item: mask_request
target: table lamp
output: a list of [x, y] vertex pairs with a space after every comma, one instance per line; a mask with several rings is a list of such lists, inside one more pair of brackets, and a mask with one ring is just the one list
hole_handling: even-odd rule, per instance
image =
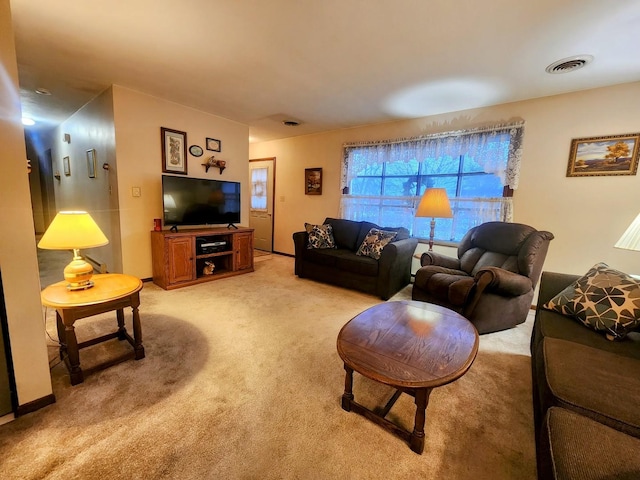
[[448, 197], [445, 188], [428, 188], [424, 193], [416, 211], [416, 217], [431, 217], [429, 244], [429, 251], [432, 251], [435, 229], [435, 218], [451, 218], [453, 217]]
[[103, 246], [109, 243], [107, 238], [89, 214], [83, 211], [60, 211], [49, 226], [38, 244], [38, 248], [56, 250], [73, 250], [73, 260], [64, 268], [64, 279], [68, 282], [67, 289], [72, 290], [90, 289], [94, 283], [90, 280], [93, 274], [93, 266], [87, 262], [80, 256], [79, 251], [81, 249]]
[[617, 248], [640, 251], [640, 213], [629, 226], [614, 246]]

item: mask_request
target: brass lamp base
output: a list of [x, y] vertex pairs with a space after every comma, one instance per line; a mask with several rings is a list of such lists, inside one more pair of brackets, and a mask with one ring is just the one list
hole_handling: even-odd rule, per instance
[[93, 282], [90, 280], [93, 275], [93, 266], [87, 262], [79, 255], [75, 255], [73, 260], [64, 268], [64, 279], [68, 282], [67, 289], [70, 290], [84, 290], [93, 287]]

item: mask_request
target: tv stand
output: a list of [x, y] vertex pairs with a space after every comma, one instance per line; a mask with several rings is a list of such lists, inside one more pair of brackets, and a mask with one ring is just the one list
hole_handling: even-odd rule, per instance
[[232, 223], [229, 223], [228, 227], [227, 225], [227, 229], [238, 229], [238, 227]]
[[225, 228], [189, 229], [179, 231], [151, 231], [153, 282], [165, 290], [173, 289], [246, 273], [254, 271], [253, 252], [253, 229], [234, 226]]
[[177, 225], [173, 225], [170, 229], [171, 232], [176, 232], [177, 234], [178, 230]]

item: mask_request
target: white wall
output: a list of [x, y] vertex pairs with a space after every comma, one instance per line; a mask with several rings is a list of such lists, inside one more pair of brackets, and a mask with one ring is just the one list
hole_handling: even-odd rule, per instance
[[52, 390], [45, 339], [45, 333], [39, 293], [40, 289], [33, 222], [26, 161], [26, 153], [19, 98], [17, 66], [9, 0], [0, 0], [0, 87], [2, 91], [0, 98], [0, 155], [2, 166], [0, 178], [0, 223], [3, 227], [3, 232], [0, 236], [0, 269], [2, 277], [13, 363], [19, 406], [52, 395]]
[[[61, 178], [54, 180], [56, 210], [84, 210], [89, 212], [109, 240], [109, 245], [80, 252], [106, 265], [109, 272], [122, 272], [120, 234], [118, 217], [117, 172], [113, 106], [111, 89], [107, 89], [84, 106], [54, 130], [52, 149], [52, 165], [54, 173], [58, 173]], [[88, 176], [87, 151], [92, 149], [96, 151], [97, 164], [94, 179]], [[64, 175], [63, 160], [67, 155], [70, 162], [70, 176]], [[70, 143], [63, 142], [63, 134], [68, 134], [71, 139]], [[104, 163], [109, 163], [109, 171], [102, 168]]]
[[[275, 231], [274, 250], [285, 253], [293, 254], [292, 233], [302, 229], [304, 222], [321, 222], [326, 216], [337, 216], [339, 211], [340, 177], [343, 142], [392, 139], [507, 122], [522, 119], [526, 121], [520, 185], [514, 196], [514, 220], [554, 234], [544, 269], [572, 273], [583, 273], [596, 262], [605, 261], [612, 267], [632, 273], [640, 273], [640, 253], [616, 249], [612, 246], [640, 210], [640, 176], [565, 177], [572, 138], [639, 132], [640, 82], [454, 113], [335, 131], [249, 145], [251, 158], [277, 157], [275, 209]], [[323, 196], [305, 196], [303, 186], [304, 168], [323, 167]]]
[[[153, 228], [153, 218], [162, 218], [161, 177], [162, 173], [160, 128], [164, 127], [187, 132], [187, 145], [199, 144], [205, 152], [200, 158], [187, 154], [188, 177], [238, 181], [242, 183], [242, 205], [241, 224], [248, 225], [249, 174], [248, 169], [248, 126], [122, 87], [114, 85], [113, 90], [118, 171], [118, 188], [122, 242], [123, 272], [142, 278], [150, 278], [152, 274], [150, 232]], [[215, 168], [210, 168], [207, 174], [202, 164], [212, 155], [221, 160], [226, 160], [226, 168], [222, 174]], [[221, 152], [212, 152], [205, 149], [206, 137], [222, 140]], [[141, 197], [132, 197], [132, 187], [140, 187]]]

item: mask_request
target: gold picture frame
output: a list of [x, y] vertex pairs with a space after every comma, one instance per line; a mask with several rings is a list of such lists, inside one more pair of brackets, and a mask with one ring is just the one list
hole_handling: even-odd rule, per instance
[[636, 175], [639, 161], [639, 155], [640, 133], [572, 139], [569, 161], [566, 177]]

